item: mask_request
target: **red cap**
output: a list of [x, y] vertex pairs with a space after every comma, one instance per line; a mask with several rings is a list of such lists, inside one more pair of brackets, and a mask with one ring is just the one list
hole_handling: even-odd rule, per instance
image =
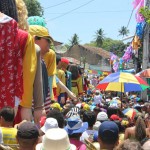
[[65, 58], [62, 57], [61, 60], [61, 62], [63, 62], [67, 64], [69, 64], [69, 60]]
[[121, 121], [122, 119], [118, 116], [114, 114], [112, 116], [111, 114], [110, 120], [115, 121], [117, 120]]

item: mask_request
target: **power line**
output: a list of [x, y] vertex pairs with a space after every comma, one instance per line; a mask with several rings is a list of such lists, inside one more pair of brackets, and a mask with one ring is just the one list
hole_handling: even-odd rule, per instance
[[[106, 11], [108, 10], [104, 11], [99, 11], [95, 12], [97, 11], [93, 12], [73, 12], [77, 14], [87, 13], [85, 14], [89, 13], [93, 14], [92, 13], [94, 14], [97, 13], [95, 14], [100, 13], [112, 13], [125, 12], [131, 12], [131, 10], [117, 10], [113, 11], [112, 9], [112, 11], [110, 10]], [[49, 14], [65, 14], [63, 13], [46, 13]]]
[[69, 0], [62, 2], [48, 7], [47, 7], [43, 9], [47, 9], [58, 6], [69, 2], [73, 0]]
[[132, 11], [127, 25], [126, 28], [128, 28], [130, 22], [134, 11], [134, 9], [132, 9]]
[[50, 21], [57, 19], [66, 15], [80, 8], [85, 6], [94, 1], [96, 0], [91, 0], [86, 3], [80, 6], [69, 11], [63, 14], [48, 20], [47, 22]]

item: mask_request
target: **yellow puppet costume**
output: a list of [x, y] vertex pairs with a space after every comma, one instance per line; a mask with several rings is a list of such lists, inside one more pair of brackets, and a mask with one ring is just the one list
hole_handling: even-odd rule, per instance
[[72, 91], [77, 97], [78, 95], [83, 93], [83, 89], [82, 76], [78, 77], [76, 80], [72, 80]]
[[28, 37], [25, 49], [23, 60], [23, 84], [24, 92], [22, 98], [22, 100], [20, 104], [23, 107], [30, 108], [32, 107], [33, 91], [33, 86], [35, 77], [37, 61], [35, 46], [34, 40], [33, 39], [31, 35], [29, 34], [28, 33]]
[[[23, 84], [24, 92], [22, 98], [22, 100], [20, 104], [21, 106], [26, 108], [30, 108], [32, 107], [33, 91], [33, 86], [36, 72], [37, 64], [37, 58], [36, 54], [35, 45], [33, 38], [30, 34], [28, 34], [28, 38], [26, 44], [23, 59]], [[26, 6], [23, 0], [16, 0], [17, 11], [18, 15], [18, 27], [23, 30], [28, 31], [29, 28], [28, 27], [27, 20], [28, 14]]]
[[56, 88], [57, 87], [56, 82], [56, 77], [55, 79], [56, 71], [56, 55], [54, 51], [50, 49], [48, 53], [46, 53], [44, 57], [44, 61], [45, 61], [48, 73], [48, 81], [49, 79], [48, 83], [49, 81], [50, 93], [51, 99], [54, 100], [53, 88]]
[[[61, 82], [65, 85], [66, 85], [66, 83], [65, 74], [63, 70], [59, 69], [57, 69], [57, 76]], [[56, 94], [58, 97], [61, 93], [65, 93], [65, 90], [60, 88], [61, 87], [57, 86], [56, 93]]]

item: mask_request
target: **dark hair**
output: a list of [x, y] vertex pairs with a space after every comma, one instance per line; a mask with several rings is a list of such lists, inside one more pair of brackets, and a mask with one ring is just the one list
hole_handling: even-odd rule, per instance
[[59, 128], [63, 128], [64, 126], [64, 122], [65, 124], [64, 118], [61, 112], [57, 110], [54, 109], [52, 110], [47, 114], [47, 118], [50, 118], [51, 117], [56, 119], [58, 123]]
[[72, 74], [72, 80], [76, 80], [79, 76], [79, 71], [77, 65], [73, 64], [69, 65], [69, 67], [68, 72], [69, 70]]
[[58, 64], [61, 60], [61, 57], [57, 55], [56, 56], [56, 62], [57, 66]]
[[0, 112], [0, 116], [4, 118], [5, 121], [9, 122], [13, 122], [15, 117], [15, 113], [13, 108], [9, 106], [5, 106], [7, 107], [3, 107]]
[[116, 114], [117, 114], [117, 108], [109, 107], [107, 110], [108, 117], [109, 119], [111, 115]]
[[91, 127], [93, 127], [94, 123], [95, 125], [96, 119], [95, 113], [91, 111], [86, 111], [88, 112], [84, 112], [83, 117], [83, 122], [88, 122], [88, 126]]
[[40, 40], [41, 38], [42, 37], [35, 36], [35, 40]]
[[0, 0], [0, 12], [1, 12], [9, 16], [14, 19], [18, 22], [18, 17], [16, 4], [15, 0]]

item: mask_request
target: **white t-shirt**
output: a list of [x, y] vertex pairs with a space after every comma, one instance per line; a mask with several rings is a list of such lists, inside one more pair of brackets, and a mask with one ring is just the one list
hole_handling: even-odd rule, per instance
[[94, 98], [94, 103], [97, 104], [101, 104], [102, 98], [102, 96], [100, 95], [95, 95]]

